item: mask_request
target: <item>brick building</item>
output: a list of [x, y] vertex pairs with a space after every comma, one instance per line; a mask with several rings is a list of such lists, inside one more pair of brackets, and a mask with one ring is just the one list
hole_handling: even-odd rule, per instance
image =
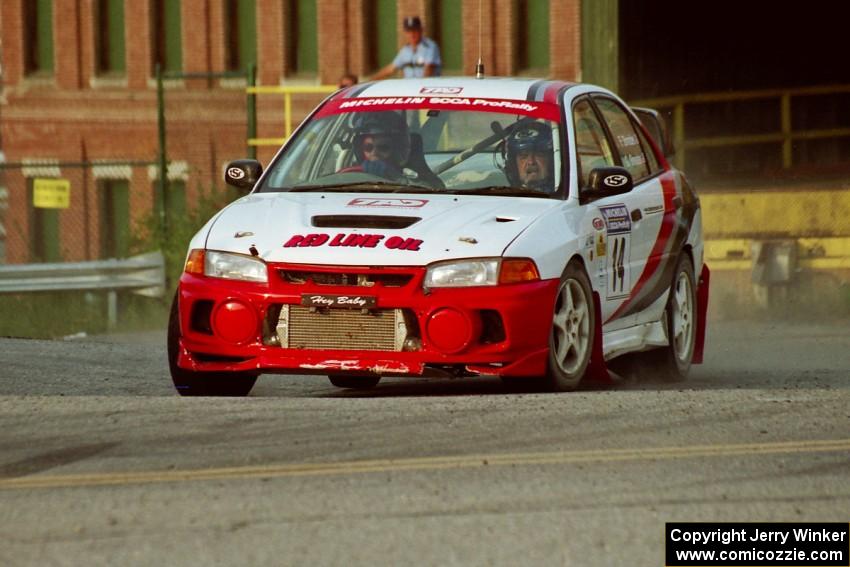
[[[151, 212], [158, 200], [156, 191], [158, 138], [155, 66], [158, 62], [167, 73], [193, 76], [165, 81], [169, 213], [179, 215], [201, 190], [218, 182], [224, 163], [247, 154], [245, 78], [193, 78], [201, 74], [243, 70], [256, 63], [258, 85], [333, 85], [345, 71], [365, 78], [390, 60], [404, 40], [399, 23], [404, 16], [421, 15], [428, 35], [437, 38], [444, 53], [444, 74], [473, 74], [479, 50], [478, 24], [481, 20], [480, 49], [489, 75], [533, 74], [571, 80], [580, 76], [579, 0], [127, 0], [3, 0], [0, 4], [0, 37], [2, 41], [2, 97], [0, 101], [0, 147], [7, 162], [0, 181], [9, 198], [0, 238], [5, 234], [5, 255], [0, 262], [71, 261], [126, 255], [131, 224]], [[60, 210], [33, 207], [33, 178], [66, 178], [70, 183], [70, 207]], [[281, 100], [259, 97], [259, 136], [282, 136]], [[296, 119], [321, 100], [321, 95], [308, 95], [295, 100]], [[266, 162], [274, 150], [260, 147], [259, 158]]]

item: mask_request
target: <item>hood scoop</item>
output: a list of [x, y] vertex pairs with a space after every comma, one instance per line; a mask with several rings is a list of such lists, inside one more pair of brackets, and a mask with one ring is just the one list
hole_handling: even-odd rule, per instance
[[412, 225], [421, 220], [419, 217], [377, 215], [317, 215], [312, 217], [311, 221], [313, 227], [332, 228], [357, 228], [380, 229], [403, 229]]

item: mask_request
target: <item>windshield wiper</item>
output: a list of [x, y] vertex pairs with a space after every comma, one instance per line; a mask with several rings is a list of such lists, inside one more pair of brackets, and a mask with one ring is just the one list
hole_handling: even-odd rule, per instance
[[468, 195], [468, 194], [477, 195], [494, 195], [515, 196], [545, 198], [550, 198], [553, 194], [540, 191], [518, 187], [496, 186], [485, 187], [456, 191], [455, 194]]
[[414, 193], [426, 192], [424, 193], [438, 192], [435, 190], [427, 187], [416, 185], [408, 185], [395, 182], [358, 182], [352, 183], [297, 186], [290, 189], [289, 192], [340, 192], [363, 191], [369, 192]]

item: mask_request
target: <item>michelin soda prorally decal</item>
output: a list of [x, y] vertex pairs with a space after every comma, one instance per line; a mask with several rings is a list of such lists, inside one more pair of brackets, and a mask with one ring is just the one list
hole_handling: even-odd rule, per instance
[[628, 209], [624, 204], [599, 207], [607, 228], [609, 257], [605, 271], [606, 275], [606, 298], [610, 300], [629, 296], [631, 284], [630, 256], [631, 248], [631, 221]]

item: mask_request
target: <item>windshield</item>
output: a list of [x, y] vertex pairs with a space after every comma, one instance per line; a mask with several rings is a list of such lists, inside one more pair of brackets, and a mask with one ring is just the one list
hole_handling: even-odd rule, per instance
[[[546, 197], [561, 195], [561, 147], [556, 105], [538, 102], [502, 101], [491, 99], [429, 99], [421, 96], [409, 104], [409, 99], [352, 99], [330, 102], [303, 128], [271, 166], [259, 191], [437, 192]], [[459, 107], [476, 105], [483, 100], [489, 108], [512, 110], [504, 111], [455, 109]]]

